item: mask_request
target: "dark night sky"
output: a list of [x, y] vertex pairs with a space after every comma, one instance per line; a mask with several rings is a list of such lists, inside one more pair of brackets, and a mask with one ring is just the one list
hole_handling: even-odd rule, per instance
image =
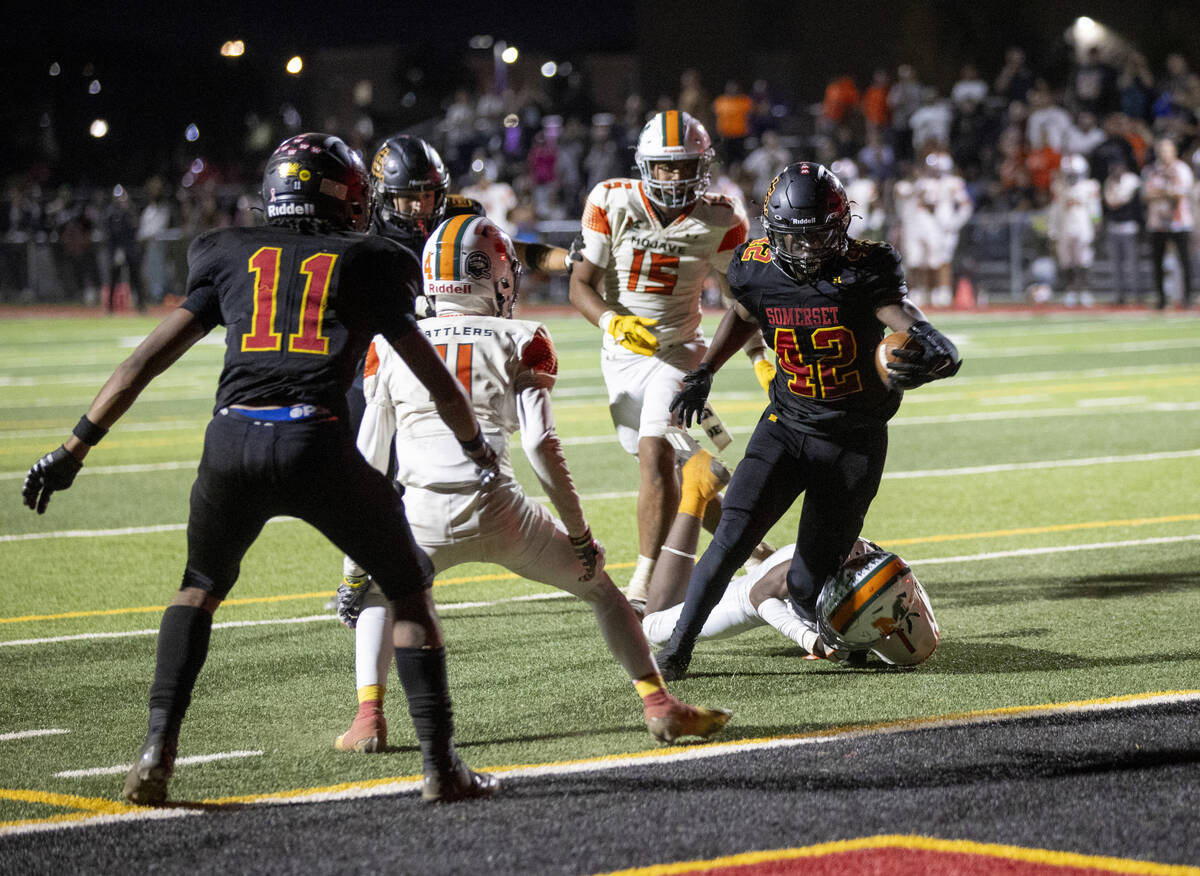
[[[137, 136], [106, 144], [105, 162], [121, 164], [162, 152], [161, 141], [176, 139], [190, 119], [210, 130], [280, 97], [281, 89], [304, 87], [280, 73], [285, 58], [329, 46], [394, 45], [446, 78], [463, 75], [460, 55], [470, 35], [489, 32], [527, 50], [564, 60], [599, 53], [621, 53], [638, 57], [641, 89], [648, 98], [676, 92], [682, 67], [698, 66], [713, 92], [728, 78], [764, 78], [791, 88], [799, 103], [819, 100], [826, 80], [847, 71], [864, 83], [873, 68], [912, 61], [924, 80], [949, 88], [963, 60], [977, 60], [985, 79], [993, 77], [1006, 44], [1023, 44], [1038, 68], [1065, 77], [1069, 59], [1061, 34], [1075, 16], [1086, 14], [1115, 29], [1142, 48], [1157, 71], [1168, 51], [1181, 50], [1200, 68], [1200, 34], [1193, 0], [1130, 3], [1126, 0], [882, 0], [871, 2], [814, 0], [801, 4], [744, 4], [696, 0], [514, 2], [366, 3], [361, 0], [297, 1], [290, 3], [55, 3], [32, 3], [7, 18], [0, 58], [6, 100], [0, 101], [0, 127], [6, 172], [19, 168], [38, 140], [37, 120], [50, 108], [60, 125], [101, 114]], [[102, 159], [85, 137], [78, 143], [65, 130], [60, 135], [64, 152], [80, 163]], [[218, 57], [224, 39], [245, 38], [248, 55], [236, 62]], [[82, 66], [92, 62], [103, 87], [100, 95], [88, 95]], [[64, 73], [52, 81], [46, 70], [57, 59]]]

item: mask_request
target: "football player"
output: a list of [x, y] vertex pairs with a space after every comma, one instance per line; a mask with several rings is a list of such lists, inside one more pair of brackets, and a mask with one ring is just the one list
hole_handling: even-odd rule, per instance
[[309, 522], [340, 548], [358, 558], [387, 596], [394, 618], [395, 658], [425, 762], [423, 797], [433, 802], [492, 795], [499, 787], [495, 777], [470, 771], [455, 753], [442, 637], [430, 594], [433, 567], [414, 541], [399, 498], [388, 479], [365, 463], [346, 428], [346, 393], [356, 363], [376, 334], [417, 376], [465, 457], [473, 479], [498, 474], [497, 456], [484, 437], [468, 396], [416, 324], [412, 306], [420, 285], [418, 262], [408, 251], [378, 236], [363, 234], [369, 221], [370, 183], [361, 157], [337, 137], [311, 132], [285, 140], [267, 161], [262, 188], [268, 226], [220, 228], [196, 237], [189, 250], [188, 296], [111, 375], [67, 441], [33, 465], [23, 485], [24, 502], [42, 514], [53, 492], [69, 487], [87, 455], [148, 384], [216, 326], [226, 326], [226, 355], [190, 503], [187, 560], [180, 589], [161, 621], [147, 736], [125, 780], [124, 797], [135, 804], [162, 805], [176, 759], [178, 735], [198, 675], [206, 659], [214, 613], [236, 581], [243, 556], [270, 518], [286, 514]]
[[[602, 372], [608, 389], [610, 412], [621, 446], [638, 459], [640, 481], [637, 504], [639, 555], [626, 595], [638, 608], [644, 606], [653, 567], [679, 501], [675, 451], [664, 436], [670, 422], [669, 402], [682, 385], [683, 375], [699, 363], [707, 347], [701, 328], [701, 292], [706, 277], [715, 270], [722, 292], [727, 291], [724, 275], [735, 247], [747, 239], [748, 222], [741, 204], [723, 196], [706, 194], [714, 152], [706, 129], [687, 112], [669, 111], [657, 113], [641, 130], [635, 156], [641, 179], [612, 178], [596, 185], [588, 196], [582, 220], [583, 249], [570, 277], [569, 294], [572, 304], [603, 331]], [[756, 342], [749, 352], [765, 389], [774, 367], [767, 361], [761, 344]]]
[[[730, 263], [729, 283], [737, 304], [724, 315], [705, 359], [688, 375], [670, 407], [687, 426], [704, 408], [715, 374], [751, 333], [760, 332], [778, 357], [778, 369], [770, 389], [770, 401], [728, 486], [718, 529], [690, 577], [683, 608], [671, 637], [658, 656], [666, 679], [681, 677], [687, 670], [696, 638], [734, 573], [775, 522], [804, 494], [794, 554], [787, 573], [787, 588], [798, 617], [815, 628], [815, 606], [820, 587], [850, 552], [881, 479], [887, 448], [887, 423], [899, 407], [903, 390], [955, 374], [961, 365], [957, 349], [908, 299], [899, 257], [890, 245], [849, 239], [850, 207], [840, 180], [823, 165], [801, 161], [784, 169], [767, 190], [763, 206], [764, 237], [738, 246]], [[874, 352], [886, 329], [908, 332], [919, 343], [888, 365], [891, 378], [886, 384], [874, 368]]]
[[[593, 538], [570, 475], [554, 422], [549, 394], [557, 378], [557, 354], [547, 329], [539, 323], [512, 318], [521, 273], [509, 236], [486, 218], [462, 215], [446, 220], [427, 241], [422, 258], [425, 292], [437, 314], [420, 322], [420, 330], [453, 368], [473, 401], [485, 438], [498, 455], [500, 475], [481, 488], [472, 463], [449, 437], [430, 394], [404, 360], [379, 337], [373, 342], [366, 371], [367, 408], [358, 435], [358, 449], [377, 470], [385, 471], [395, 446], [398, 472], [415, 539], [438, 573], [463, 562], [493, 562], [531, 580], [562, 588], [590, 604], [610, 651], [627, 672], [643, 699], [646, 724], [655, 737], [667, 743], [681, 736], [709, 736], [727, 723], [729, 712], [684, 705], [667, 692], [633, 610], [605, 572], [602, 546]], [[391, 659], [389, 603], [351, 555], [346, 558], [338, 613], [356, 632], [356, 676], [360, 708], [349, 730], [337, 738], [334, 746], [345, 751], [374, 752], [386, 747], [386, 722], [383, 712], [384, 682]], [[510, 437], [519, 429], [527, 458], [562, 520], [525, 495], [513, 472], [508, 451]]]
[[936, 149], [927, 154], [913, 179], [898, 181], [895, 191], [902, 229], [901, 246], [906, 263], [913, 278], [912, 301], [917, 305], [929, 303], [939, 307], [948, 307], [952, 302], [952, 260], [958, 243], [960, 231], [973, 213], [973, 203], [964, 181], [954, 170], [952, 158], [946, 150]]
[[[941, 635], [927, 595], [905, 564], [899, 574], [867, 580], [853, 575], [862, 557], [882, 549], [860, 536], [839, 572], [825, 583], [821, 594], [838, 592], [838, 607], [848, 601], [862, 604], [852, 614], [856, 637], [865, 631], [867, 640], [849, 646], [840, 632], [817, 629], [794, 609], [786, 585], [787, 572], [795, 550], [794, 543], [778, 550], [749, 573], [733, 579], [700, 630], [699, 639], [723, 639], [768, 624], [800, 646], [809, 656], [860, 665], [871, 652], [888, 665], [912, 666], [925, 661], [934, 651]], [[683, 608], [686, 587], [694, 564], [704, 504], [710, 498], [706, 488], [721, 483], [722, 464], [700, 449], [683, 469], [681, 504], [652, 579], [643, 630], [650, 643], [657, 647], [667, 643]], [[823, 608], [834, 601], [822, 598], [817, 603]]]
[[[464, 215], [485, 216], [484, 207], [479, 201], [449, 192], [451, 178], [438, 151], [423, 138], [397, 133], [385, 140], [373, 157], [370, 169], [373, 204], [370, 230], [394, 240], [419, 255], [432, 231], [446, 218]], [[564, 273], [569, 266], [568, 251], [563, 248], [537, 243], [515, 241], [514, 246], [522, 264], [546, 273]], [[363, 409], [363, 374], [360, 366], [348, 397], [351, 429], [357, 431]], [[417, 300], [417, 317], [428, 316], [432, 311], [422, 295]]]

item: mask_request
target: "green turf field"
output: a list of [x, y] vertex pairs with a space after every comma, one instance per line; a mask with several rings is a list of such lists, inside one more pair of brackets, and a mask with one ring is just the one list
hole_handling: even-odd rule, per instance
[[[857, 671], [800, 659], [796, 648], [769, 628], [697, 648], [691, 677], [673, 686], [682, 697], [736, 712], [723, 738], [753, 738], [898, 719], [1200, 687], [1200, 502], [1200, 320], [1188, 313], [947, 314], [936, 322], [958, 342], [966, 363], [957, 378], [910, 392], [893, 423], [887, 473], [863, 533], [907, 558], [931, 596], [944, 635], [935, 657], [914, 672]], [[219, 337], [199, 345], [157, 381], [95, 451], [71, 491], [56, 495], [41, 518], [20, 505], [19, 486], [31, 461], [63, 440], [109, 372], [154, 323], [144, 318], [4, 319], [0, 333], [0, 533], [0, 824], [73, 813], [118, 797], [123, 774], [143, 735], [157, 624], [183, 570], [187, 497], [223, 351]], [[238, 754], [177, 769], [173, 799], [225, 799], [416, 774], [421, 764], [397, 685], [388, 705], [391, 750], [379, 756], [343, 755], [331, 746], [355, 712], [352, 637], [324, 607], [340, 576], [340, 555], [307, 525], [284, 519], [270, 525], [245, 559], [240, 582], [217, 616], [211, 651], [181, 738], [180, 756]], [[634, 691], [603, 646], [588, 609], [571, 599], [514, 599], [549, 592], [487, 565], [457, 567], [438, 581], [461, 749], [475, 768], [547, 763], [652, 749]], [[622, 454], [611, 433], [599, 369], [597, 330], [581, 319], [547, 318], [561, 358], [555, 417], [594, 532], [607, 545], [610, 572], [623, 586], [636, 556], [634, 461]], [[712, 400], [736, 439], [724, 458], [735, 464], [765, 400], [745, 360], [734, 359], [717, 379]], [[797, 510], [771, 532], [775, 544], [792, 542]], [[517, 473], [536, 496], [536, 483], [517, 446]]]

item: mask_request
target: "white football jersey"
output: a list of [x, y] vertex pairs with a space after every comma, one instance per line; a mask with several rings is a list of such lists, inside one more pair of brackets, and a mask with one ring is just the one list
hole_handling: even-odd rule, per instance
[[[503, 476], [514, 477], [508, 449], [509, 437], [518, 430], [517, 394], [530, 387], [551, 389], [557, 378], [557, 358], [548, 330], [538, 322], [495, 317], [463, 315], [423, 319], [417, 324], [467, 391], [486, 440], [496, 451]], [[385, 472], [394, 426], [398, 480], [408, 486], [449, 490], [479, 487], [477, 470], [441, 419], [429, 393], [387, 341], [377, 336], [372, 342], [364, 371], [364, 394], [368, 406], [375, 405], [374, 416], [365, 416], [358, 438], [358, 448], [375, 468]]]
[[[606, 269], [604, 296], [607, 302], [633, 314], [659, 320], [652, 329], [662, 346], [700, 338], [700, 301], [704, 280], [713, 268], [724, 275], [735, 247], [747, 239], [748, 223], [742, 204], [721, 195], [705, 194], [665, 228], [660, 222], [645, 195], [640, 180], [612, 178], [597, 185], [589, 194], [581, 223], [584, 242], [583, 255], [594, 264]], [[605, 345], [617, 343], [605, 333]]]

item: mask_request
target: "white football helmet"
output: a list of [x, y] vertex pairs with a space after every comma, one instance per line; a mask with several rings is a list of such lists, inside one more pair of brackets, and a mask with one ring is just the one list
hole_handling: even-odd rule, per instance
[[890, 665], [917, 665], [933, 654], [940, 638], [940, 632], [927, 595], [904, 560], [864, 539], [859, 539], [843, 567], [825, 583], [817, 602], [817, 619], [823, 641], [835, 647], [851, 651], [870, 650]]
[[[639, 136], [635, 159], [647, 197], [657, 205], [667, 208], [685, 207], [696, 201], [707, 190], [714, 152], [709, 135], [703, 125], [688, 113], [673, 110], [658, 113], [646, 123]], [[664, 163], [680, 164], [680, 178], [675, 180], [656, 180], [653, 175], [653, 164]]]
[[423, 291], [438, 316], [450, 314], [496, 316], [511, 318], [518, 293], [522, 269], [510, 237], [486, 217], [471, 215], [459, 215], [446, 220], [436, 228], [425, 244], [422, 257]]

